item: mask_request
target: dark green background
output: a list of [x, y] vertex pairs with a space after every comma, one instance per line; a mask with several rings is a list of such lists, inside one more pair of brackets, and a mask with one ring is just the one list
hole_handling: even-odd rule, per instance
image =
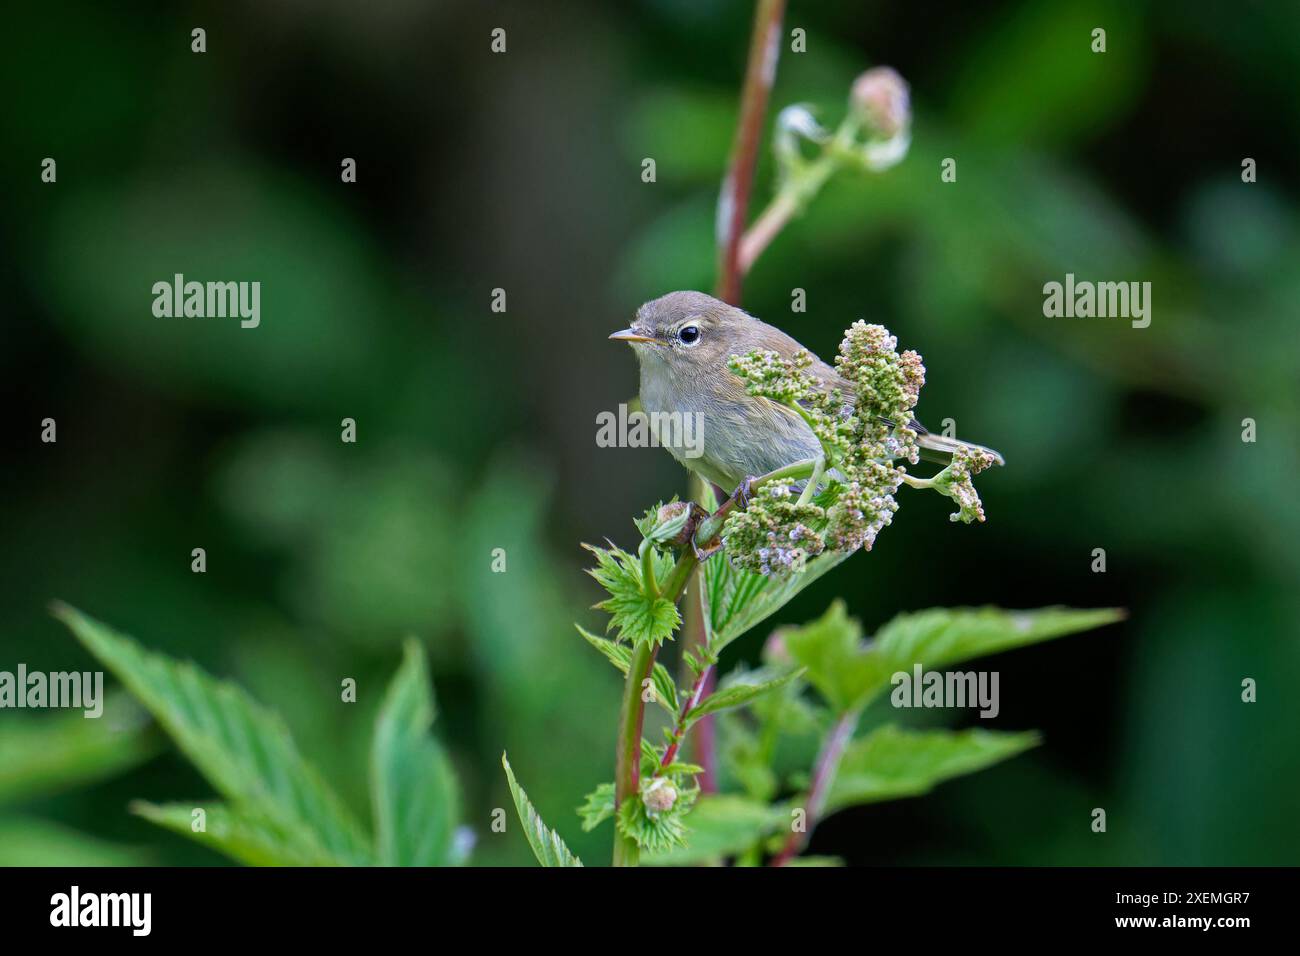
[[[10, 439], [0, 482], [0, 670], [89, 668], [90, 660], [45, 610], [59, 597], [161, 649], [238, 680], [285, 715], [303, 747], [363, 814], [365, 753], [373, 710], [409, 632], [429, 647], [441, 711], [436, 727], [460, 771], [478, 862], [529, 862], [520, 835], [489, 832], [491, 808], [508, 805], [498, 757], [505, 747], [531, 798], [580, 855], [604, 859], [610, 832], [582, 835], [570, 808], [611, 773], [618, 678], [572, 631], [571, 620], [602, 627], [580, 540], [634, 544], [633, 514], [685, 488], [684, 473], [659, 449], [597, 449], [595, 417], [635, 393], [631, 352], [604, 340], [647, 297], [713, 284], [713, 207], [734, 124], [751, 8], [738, 0], [401, 3], [22, 3], [6, 11], [0, 116], [2, 383]], [[882, 322], [924, 355], [929, 374], [919, 413], [1005, 452], [1009, 466], [983, 478], [987, 525], [952, 526], [938, 496], [910, 495], [872, 554], [856, 556], [782, 612], [785, 623], [815, 616], [839, 593], [870, 630], [898, 611], [947, 604], [1127, 606], [1128, 623], [990, 660], [1001, 673], [1001, 729], [1042, 728], [1044, 747], [922, 799], [849, 810], [819, 827], [810, 849], [868, 863], [1153, 864], [1297, 863], [1297, 718], [1300, 426], [1299, 22], [1291, 2], [793, 3], [785, 26], [806, 28], [809, 52], [782, 56], [772, 107], [807, 101], [834, 124], [855, 74], [878, 62], [896, 66], [913, 86], [914, 146], [904, 165], [879, 177], [839, 177], [757, 264], [744, 305], [826, 355], [855, 318]], [[128, 800], [203, 798], [211, 789], [167, 748], [127, 773], [0, 790], [0, 862], [221, 862], [127, 814]], [[178, 271], [193, 278], [262, 281], [262, 327], [243, 331], [233, 319], [155, 319], [149, 287]], [[1065, 276], [1153, 283], [1153, 324], [1042, 317], [1042, 285]], [[0, 711], [0, 768], [7, 745], [32, 717]], [[769, 197], [773, 172], [765, 147], [755, 201]], [[727, 654], [753, 661], [764, 635], [753, 634]], [[342, 677], [358, 678], [360, 703], [338, 703]], [[342, 157], [358, 159], [358, 184], [339, 183]], [[356, 446], [338, 441], [342, 417], [359, 421]], [[494, 26], [508, 29], [508, 54], [488, 52]], [[39, 182], [43, 157], [58, 159], [58, 185]], [[207, 28], [208, 53], [190, 53], [191, 27]], [[1239, 702], [1243, 677], [1259, 681], [1259, 703]], [[207, 548], [208, 573], [190, 573], [191, 548]], [[1091, 808], [1107, 808], [1108, 833], [1090, 833]], [[939, 182], [940, 159], [957, 158], [958, 182]], [[807, 289], [808, 313], [789, 313], [792, 288]], [[38, 441], [44, 417], [58, 420], [57, 445]], [[508, 573], [489, 573], [494, 547], [507, 549]], [[1258, 160], [1259, 182], [1240, 182], [1244, 156]], [[1104, 56], [1089, 51], [1094, 26], [1109, 32]], [[488, 310], [495, 287], [507, 289], [508, 313]], [[645, 156], [657, 159], [657, 183], [639, 180]], [[1241, 442], [1244, 417], [1258, 421], [1258, 442]], [[1096, 547], [1107, 549], [1107, 573], [1089, 571]]]

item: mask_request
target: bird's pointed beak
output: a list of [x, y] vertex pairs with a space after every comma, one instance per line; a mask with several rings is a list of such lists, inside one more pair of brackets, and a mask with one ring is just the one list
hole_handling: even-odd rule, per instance
[[658, 339], [643, 334], [632, 328], [628, 328], [611, 334], [609, 340], [621, 341], [631, 343], [640, 343], [661, 344]]

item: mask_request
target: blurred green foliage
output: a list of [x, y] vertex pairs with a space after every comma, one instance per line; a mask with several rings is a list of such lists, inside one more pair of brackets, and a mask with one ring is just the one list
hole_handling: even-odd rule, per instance
[[[0, 121], [5, 342], [0, 363], [13, 439], [0, 480], [0, 668], [86, 669], [90, 659], [45, 613], [61, 597], [170, 654], [233, 676], [284, 715], [302, 749], [361, 819], [370, 817], [363, 767], [380, 698], [410, 633], [426, 646], [439, 697], [439, 735], [463, 784], [462, 820], [478, 834], [475, 863], [526, 863], [527, 845], [489, 830], [492, 810], [511, 805], [498, 760], [504, 748], [535, 804], [581, 858], [607, 859], [609, 832], [585, 834], [556, 815], [611, 772], [619, 676], [589, 651], [569, 622], [597, 620], [579, 540], [632, 543], [631, 515], [685, 487], [682, 471], [658, 450], [596, 448], [593, 419], [636, 391], [632, 358], [603, 341], [648, 296], [713, 285], [713, 208], [730, 136], [751, 11], [742, 0], [318, 6], [307, 29], [280, 5], [201, 3], [112, 12], [86, 0], [61, 0], [11, 11]], [[808, 29], [808, 53], [782, 56], [772, 107], [805, 101], [833, 115], [861, 68], [890, 62], [913, 84], [913, 151], [887, 178], [840, 179], [764, 254], [746, 287], [745, 305], [825, 355], [853, 318], [881, 321], [925, 356], [929, 376], [920, 418], [999, 448], [1009, 461], [981, 486], [989, 524], [953, 530], [942, 502], [916, 499], [886, 540], [809, 587], [773, 624], [805, 621], [841, 593], [870, 630], [902, 609], [962, 604], [1128, 606], [1132, 619], [1095, 636], [1001, 658], [1004, 729], [1041, 728], [1043, 747], [924, 799], [845, 810], [820, 826], [809, 850], [858, 862], [1295, 864], [1300, 835], [1290, 798], [1300, 784], [1300, 644], [1300, 511], [1293, 502], [1300, 463], [1300, 241], [1297, 88], [1300, 34], [1294, 5], [1010, 0], [989, 5], [792, 4], [787, 23]], [[204, 792], [193, 770], [136, 724], [0, 712], [0, 863], [220, 862], [220, 858], [127, 814], [127, 802]], [[174, 275], [262, 281], [262, 325], [154, 319], [149, 287]], [[1153, 325], [1042, 318], [1041, 287], [1065, 275], [1153, 282]], [[723, 665], [757, 660], [761, 633], [728, 647]], [[511, 52], [492, 57], [487, 32], [504, 23]], [[208, 26], [209, 53], [188, 52], [193, 23]], [[337, 703], [343, 676], [359, 682], [354, 710]], [[771, 194], [772, 162], [758, 168], [756, 203]], [[358, 184], [339, 183], [341, 157], [358, 158]], [[58, 185], [39, 182], [42, 157], [58, 158]], [[1108, 28], [1107, 54], [1087, 49], [1092, 26]], [[642, 157], [658, 158], [658, 183], [639, 182]], [[39, 421], [57, 419], [58, 444], [39, 443]], [[358, 420], [356, 445], [337, 441], [343, 417]], [[1240, 182], [1242, 157], [1259, 161], [1259, 183]], [[939, 183], [942, 158], [958, 158], [957, 183]], [[1259, 703], [1240, 703], [1242, 678], [1259, 681]], [[207, 549], [208, 573], [190, 573], [191, 548]], [[1096, 806], [1108, 809], [1108, 834], [1087, 829]], [[789, 312], [793, 287], [808, 290], [809, 312]], [[496, 287], [509, 291], [507, 314], [488, 311]], [[1107, 573], [1089, 570], [1096, 547], [1107, 549]], [[1240, 441], [1245, 417], [1258, 422], [1258, 442]], [[507, 573], [491, 572], [496, 547], [507, 552]]]

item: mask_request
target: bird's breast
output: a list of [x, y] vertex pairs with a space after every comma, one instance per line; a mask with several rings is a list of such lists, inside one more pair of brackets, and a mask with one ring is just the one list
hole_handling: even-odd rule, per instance
[[686, 455], [687, 450], [661, 441], [682, 464], [730, 492], [745, 478], [761, 475], [797, 461], [818, 455], [819, 442], [799, 415], [773, 402], [748, 395], [740, 381], [725, 371], [709, 381], [691, 380], [642, 369], [640, 398], [643, 410], [649, 415], [653, 424], [657, 415], [662, 422], [690, 417], [693, 430], [701, 437], [693, 455]]

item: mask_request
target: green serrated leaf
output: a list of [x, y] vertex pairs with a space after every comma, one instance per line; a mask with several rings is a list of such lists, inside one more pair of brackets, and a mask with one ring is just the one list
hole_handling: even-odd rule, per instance
[[642, 774], [653, 774], [659, 765], [662, 755], [661, 750], [647, 740], [643, 738], [640, 745], [641, 755], [641, 768]]
[[557, 833], [545, 825], [540, 816], [529, 800], [525, 792], [517, 782], [505, 753], [503, 752], [502, 763], [516, 808], [528, 842], [539, 862], [545, 867], [583, 867], [582, 862], [570, 851]]
[[1116, 609], [1079, 610], [1052, 608], [1030, 611], [1006, 611], [994, 608], [968, 609], [936, 609], [897, 616], [882, 628], [874, 642], [862, 643], [860, 625], [847, 616], [842, 601], [835, 601], [822, 617], [806, 626], [781, 632], [790, 656], [808, 668], [808, 679], [839, 713], [864, 706], [889, 684], [894, 673], [910, 671], [915, 664], [931, 669], [1089, 629], [1120, 620], [1124, 613]]
[[590, 832], [606, 820], [612, 818], [615, 814], [615, 787], [613, 782], [603, 783], [586, 796], [584, 804], [578, 808], [577, 813], [582, 819], [582, 827], [585, 832]]
[[771, 765], [772, 756], [765, 737], [761, 737], [758, 731], [748, 723], [740, 720], [736, 714], [724, 712], [720, 717], [720, 755], [725, 777], [738, 783], [748, 797], [765, 804], [773, 798], [779, 787], [778, 777]]
[[674, 761], [667, 766], [662, 768], [660, 772], [660, 776], [671, 777], [683, 775], [695, 776], [704, 772], [704, 767], [696, 764], [678, 761]]
[[[646, 511], [642, 518], [633, 521], [643, 538], [657, 545], [676, 538], [682, 532], [692, 515], [691, 507], [682, 507], [678, 513], [663, 520], [660, 519], [660, 513], [665, 506], [662, 501]], [[675, 495], [667, 504], [672, 505], [680, 501]]]
[[707, 652], [706, 648], [701, 647], [696, 649], [688, 649], [683, 654], [683, 659], [694, 675], [698, 676], [708, 667], [716, 665], [717, 661], [716, 655]]
[[838, 598], [821, 617], [801, 627], [785, 629], [780, 632], [781, 639], [792, 658], [806, 669], [807, 679], [836, 712], [842, 713], [862, 705], [869, 687], [876, 678], [879, 663], [871, 658], [862, 642], [862, 631], [858, 622], [848, 616], [844, 602]]
[[[622, 673], [626, 675], [630, 667], [632, 652], [631, 646], [592, 634], [575, 623], [575, 627], [581, 635]], [[667, 669], [662, 664], [656, 663], [652, 671], [653, 683], [656, 691], [655, 701], [671, 715], [676, 716], [679, 707], [676, 684]]]
[[[658, 513], [664, 506], [664, 502], [659, 502], [645, 511], [641, 518], [633, 519], [633, 523], [643, 538], [649, 538], [658, 523]], [[671, 501], [678, 501], [677, 495]]]
[[[132, 812], [166, 829], [178, 833], [247, 865], [260, 866], [337, 866], [344, 863], [323, 850], [315, 840], [305, 839], [250, 811], [242, 811], [219, 802], [172, 803], [162, 806], [138, 800], [130, 806]], [[195, 830], [195, 809], [203, 809], [203, 830]]]
[[[594, 606], [611, 614], [610, 626], [623, 639], [635, 644], [648, 641], [658, 644], [673, 635], [680, 623], [680, 615], [675, 604], [662, 596], [649, 597], [643, 584], [640, 558], [615, 547], [608, 549], [584, 545], [596, 557], [597, 565], [587, 572], [608, 592], [609, 597]], [[673, 558], [656, 552], [651, 556], [656, 580], [661, 581], [667, 577], [673, 565]]]
[[782, 577], [760, 575], [734, 568], [721, 555], [703, 564], [705, 616], [710, 652], [716, 655], [730, 643], [776, 612], [805, 588], [848, 558], [852, 552], [828, 551], [809, 561], [803, 572]]
[[733, 795], [706, 795], [700, 797], [683, 821], [689, 829], [689, 840], [683, 845], [648, 853], [641, 861], [647, 865], [676, 866], [710, 863], [743, 853], [790, 820], [785, 808]]
[[243, 812], [270, 821], [299, 840], [315, 840], [320, 853], [344, 862], [362, 865], [374, 861], [368, 838], [346, 806], [298, 751], [280, 716], [253, 701], [239, 686], [215, 680], [191, 663], [179, 663], [163, 655], [145, 651], [137, 643], [66, 605], [56, 605], [55, 613], [94, 656], [116, 674], [206, 778], [222, 794]]
[[643, 853], [662, 853], [686, 845], [686, 836], [689, 831], [683, 821], [690, 808], [690, 792], [684, 792], [679, 795], [677, 804], [670, 810], [651, 815], [639, 795], [626, 799], [617, 811], [616, 823], [620, 834], [635, 841]]
[[816, 734], [829, 722], [823, 719], [824, 708], [812, 699], [800, 693], [807, 683], [802, 678], [789, 684], [778, 693], [757, 697], [749, 706], [761, 727], [770, 726], [782, 736]]
[[686, 723], [690, 725], [704, 716], [722, 710], [749, 704], [762, 695], [785, 686], [804, 674], [802, 667], [789, 670], [775, 677], [769, 677], [770, 671], [760, 670], [744, 672], [725, 682], [713, 693], [704, 699], [686, 715]]
[[378, 862], [391, 866], [438, 866], [456, 863], [454, 834], [458, 818], [458, 795], [456, 779], [445, 752], [429, 732], [436, 714], [425, 650], [416, 640], [405, 642], [403, 662], [390, 684], [377, 717], [371, 748], [370, 781]]
[[934, 609], [899, 615], [882, 627], [871, 646], [872, 653], [880, 657], [889, 673], [908, 669], [917, 662], [928, 668], [935, 668], [1099, 627], [1124, 619], [1125, 612], [1116, 608], [1080, 609], [1054, 607], [1014, 612], [986, 606], [977, 608]]
[[848, 806], [924, 794], [940, 782], [980, 770], [1016, 755], [1036, 745], [1040, 739], [1036, 732], [1008, 733], [975, 729], [963, 731], [912, 731], [886, 725], [851, 743], [846, 750], [827, 799], [826, 814]]

